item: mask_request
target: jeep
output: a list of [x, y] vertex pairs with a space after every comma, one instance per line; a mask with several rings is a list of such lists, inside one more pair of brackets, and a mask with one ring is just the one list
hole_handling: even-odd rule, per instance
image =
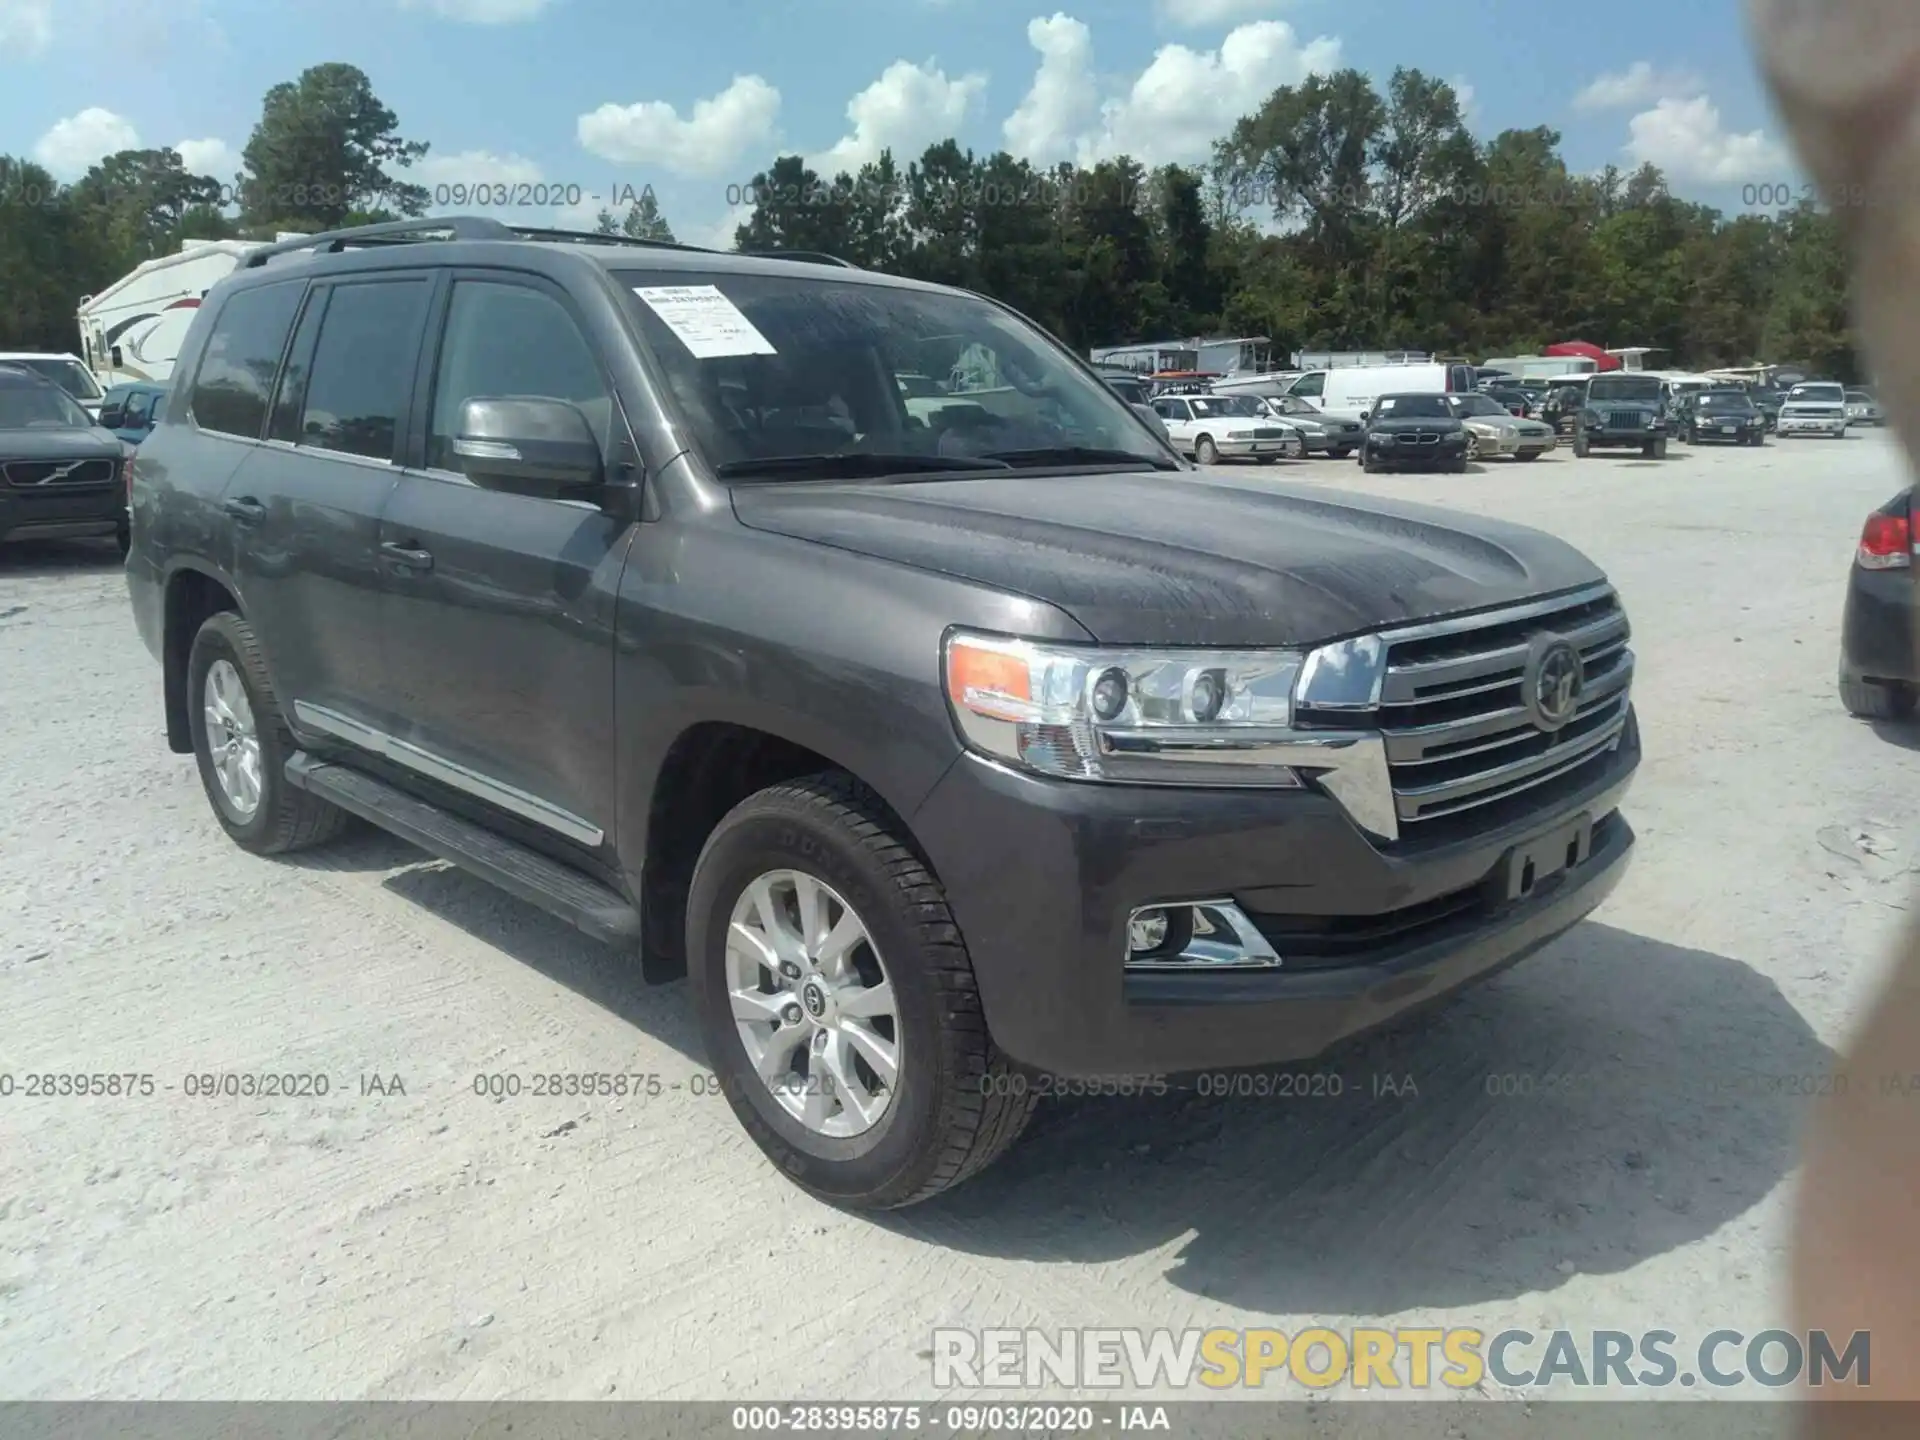
[[1573, 418], [1573, 453], [1583, 458], [1596, 448], [1636, 448], [1647, 458], [1663, 459], [1667, 453], [1668, 421], [1660, 377], [1615, 372], [1588, 376], [1562, 403]]

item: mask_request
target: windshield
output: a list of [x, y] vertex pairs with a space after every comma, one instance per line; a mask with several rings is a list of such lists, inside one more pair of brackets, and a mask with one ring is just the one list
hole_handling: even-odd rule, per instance
[[1661, 397], [1661, 380], [1651, 377], [1608, 375], [1593, 377], [1588, 383], [1587, 395], [1589, 402], [1614, 401], [1657, 403]]
[[1198, 418], [1231, 417], [1260, 418], [1264, 413], [1257, 398], [1248, 396], [1202, 396], [1190, 397], [1194, 413]]
[[1790, 402], [1842, 403], [1843, 397], [1842, 387], [1837, 384], [1827, 383], [1808, 383], [1794, 386], [1785, 398]]
[[1452, 412], [1449, 407], [1449, 397], [1441, 394], [1413, 394], [1381, 397], [1377, 403], [1376, 418], [1451, 418]]
[[88, 401], [99, 399], [103, 392], [92, 374], [75, 360], [56, 357], [12, 359], [0, 362], [30, 370], [55, 384], [77, 400]]
[[[1163, 445], [1114, 392], [1036, 329], [987, 301], [960, 294], [834, 278], [630, 270], [616, 273], [634, 297], [632, 310], [701, 452], [712, 466], [753, 479], [757, 467], [810, 477], [834, 471], [831, 464], [809, 471], [767, 463], [802, 457], [874, 455], [952, 462], [978, 456], [985, 471], [997, 456], [1015, 464], [1059, 464], [1084, 459], [1172, 468]], [[846, 473], [886, 473], [883, 465], [849, 459]], [[926, 377], [932, 389], [904, 395], [901, 378]]]
[[0, 382], [0, 429], [43, 428], [86, 428], [92, 424], [91, 417], [62, 390], [55, 386], [22, 381], [10, 383]]
[[1857, 389], [1846, 391], [1846, 398], [1848, 402], [1858, 404], [1872, 404], [1876, 403], [1873, 396], [1869, 392]]
[[1321, 413], [1305, 400], [1293, 395], [1284, 395], [1270, 399], [1269, 404], [1277, 412], [1288, 415], [1317, 416]]
[[1696, 406], [1703, 411], [1739, 412], [1744, 413], [1752, 412], [1755, 407], [1747, 395], [1739, 392], [1709, 392], [1700, 396]]
[[1509, 412], [1505, 406], [1485, 393], [1479, 394], [1454, 396], [1452, 402], [1456, 413], [1463, 416], [1476, 416], [1509, 417]]

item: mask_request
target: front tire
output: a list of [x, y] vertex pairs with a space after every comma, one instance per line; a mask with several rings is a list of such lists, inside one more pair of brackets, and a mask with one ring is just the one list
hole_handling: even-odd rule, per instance
[[1590, 447], [1586, 438], [1583, 434], [1576, 433], [1573, 439], [1573, 452], [1576, 458], [1586, 458], [1590, 453]]
[[1216, 445], [1210, 437], [1203, 435], [1196, 440], [1195, 451], [1195, 462], [1200, 465], [1211, 466], [1219, 463], [1219, 456]]
[[925, 1200], [983, 1170], [1020, 1136], [1038, 1099], [991, 1040], [970, 960], [939, 883], [904, 842], [874, 795], [848, 776], [825, 774], [765, 789], [731, 810], [706, 841], [692, 878], [687, 915], [690, 976], [711, 1064], [738, 1119], [773, 1164], [798, 1185], [830, 1203], [865, 1209], [892, 1209]]
[[1854, 717], [1876, 720], [1891, 720], [1904, 718], [1914, 711], [1918, 697], [1912, 686], [1888, 682], [1879, 683], [1841, 676], [1838, 682], [1839, 694], [1845, 709]]
[[1360, 460], [1363, 473], [1370, 474], [1376, 474], [1381, 473], [1384, 467], [1380, 460], [1370, 451], [1363, 451]]
[[349, 817], [337, 807], [289, 784], [284, 773], [285, 761], [299, 748], [284, 719], [267, 672], [262, 649], [249, 623], [233, 612], [219, 612], [207, 620], [194, 638], [187, 667], [188, 711], [193, 748], [202, 781], [218, 822], [241, 848], [263, 856], [286, 853], [323, 843], [341, 831]]

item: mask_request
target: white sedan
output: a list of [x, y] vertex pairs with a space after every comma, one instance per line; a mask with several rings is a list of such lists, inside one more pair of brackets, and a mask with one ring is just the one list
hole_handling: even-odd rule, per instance
[[1160, 396], [1151, 406], [1163, 420], [1175, 449], [1205, 466], [1230, 458], [1248, 458], [1269, 464], [1283, 457], [1298, 457], [1305, 452], [1300, 432], [1267, 414], [1252, 396], [1196, 394]]

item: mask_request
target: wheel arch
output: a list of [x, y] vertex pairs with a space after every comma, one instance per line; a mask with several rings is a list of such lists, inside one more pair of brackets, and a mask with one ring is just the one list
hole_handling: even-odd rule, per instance
[[186, 690], [187, 664], [195, 636], [208, 618], [223, 611], [244, 614], [231, 579], [210, 563], [196, 558], [177, 562], [168, 572], [163, 589], [162, 664], [164, 714], [169, 751], [181, 755], [193, 750]]

